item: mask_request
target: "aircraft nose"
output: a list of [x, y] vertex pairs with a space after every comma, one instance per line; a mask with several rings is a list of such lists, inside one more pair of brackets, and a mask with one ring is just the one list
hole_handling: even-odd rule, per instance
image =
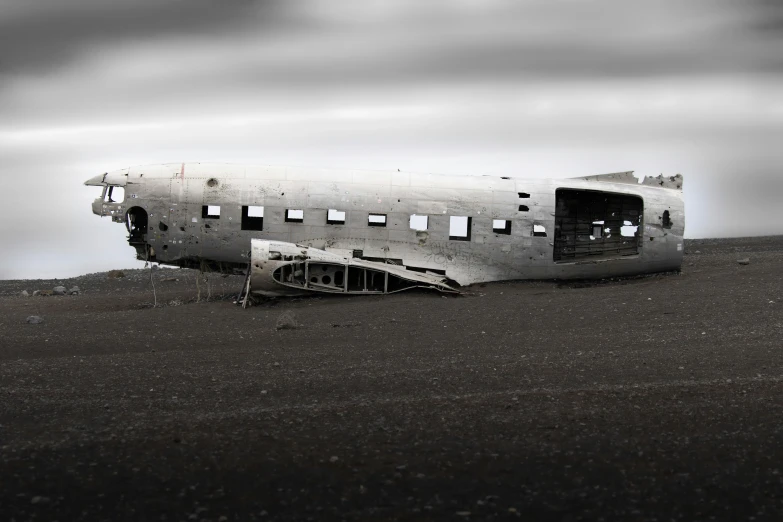
[[85, 181], [84, 185], [89, 186], [102, 186], [104, 183], [104, 181], [106, 174], [101, 174], [91, 178], [86, 181]]

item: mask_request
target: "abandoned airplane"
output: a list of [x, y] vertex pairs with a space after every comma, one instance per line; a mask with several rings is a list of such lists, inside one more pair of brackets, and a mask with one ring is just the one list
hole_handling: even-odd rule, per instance
[[102, 195], [92, 203], [93, 213], [125, 224], [138, 259], [183, 267], [203, 267], [224, 272], [247, 273], [248, 292], [274, 296], [319, 292], [357, 294], [392, 293], [417, 286], [457, 293], [459, 286], [482, 282], [517, 279], [584, 279], [678, 270], [683, 258], [684, 211], [681, 175], [645, 177], [641, 182], [630, 172], [556, 180], [360, 171], [331, 171], [312, 169], [189, 163], [134, 167], [95, 176], [84, 184], [102, 187]]

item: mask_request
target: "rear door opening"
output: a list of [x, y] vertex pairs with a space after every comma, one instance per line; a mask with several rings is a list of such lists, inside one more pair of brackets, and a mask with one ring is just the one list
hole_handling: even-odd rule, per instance
[[642, 243], [642, 230], [643, 200], [639, 196], [606, 192], [568, 189], [556, 189], [556, 208], [553, 257], [554, 261], [570, 261], [591, 258], [619, 258], [638, 254]]

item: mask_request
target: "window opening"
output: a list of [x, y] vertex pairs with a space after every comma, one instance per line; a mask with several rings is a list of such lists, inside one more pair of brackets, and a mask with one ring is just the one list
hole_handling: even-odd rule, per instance
[[120, 186], [108, 186], [104, 193], [104, 203], [120, 203], [124, 201], [125, 197], [125, 188]]
[[539, 224], [534, 224], [533, 227], [533, 236], [536, 237], [547, 237], [547, 234], [544, 226]]
[[387, 216], [384, 214], [374, 214], [370, 213], [368, 216], [368, 226], [373, 226], [384, 227], [386, 226]]
[[472, 222], [472, 218], [465, 216], [450, 216], [450, 222], [449, 239], [451, 240], [470, 241]]
[[493, 232], [497, 234], [501, 234], [510, 235], [511, 231], [511, 220], [501, 220], [493, 219]]
[[595, 221], [592, 225], [592, 230], [590, 239], [593, 240], [602, 238], [604, 234], [604, 221]]
[[285, 216], [285, 222], [302, 223], [303, 221], [303, 217], [304, 211], [301, 209], [287, 209]]
[[411, 229], [420, 231], [427, 230], [428, 226], [428, 215], [418, 215], [414, 214], [410, 216], [410, 220], [409, 224]]
[[589, 191], [570, 189], [556, 189], [556, 199], [553, 258], [556, 261], [569, 261], [588, 258], [620, 257], [638, 254], [641, 247], [641, 230], [643, 210], [643, 200], [638, 196], [598, 191]]
[[220, 206], [210, 205], [202, 205], [202, 218], [209, 219], [220, 219]]
[[520, 205], [519, 204], [518, 211], [522, 212], [526, 212], [529, 211], [529, 207], [525, 205]]
[[328, 209], [327, 216], [327, 224], [341, 225], [345, 224], [346, 218], [346, 211], [341, 211], [334, 209]]
[[620, 228], [622, 238], [623, 237], [634, 237], [638, 230], [638, 225], [632, 225], [631, 221], [626, 220]]
[[522, 192], [518, 192], [518, 197], [521, 199], [525, 199], [530, 198], [530, 194], [528, 193]]
[[663, 228], [667, 229], [671, 229], [672, 227], [672, 222], [670, 218], [670, 214], [669, 210], [665, 210], [663, 213], [662, 220], [662, 224]]
[[264, 206], [242, 206], [241, 226], [241, 230], [250, 230], [259, 231], [263, 230], [263, 226]]

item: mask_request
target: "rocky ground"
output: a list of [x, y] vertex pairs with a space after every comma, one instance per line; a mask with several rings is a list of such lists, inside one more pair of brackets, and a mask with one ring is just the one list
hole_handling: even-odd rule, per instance
[[[683, 273], [597, 282], [511, 282], [476, 286], [458, 297], [422, 292], [363, 297], [321, 297], [269, 300], [244, 311], [231, 303], [243, 279], [212, 275], [208, 284], [187, 270], [126, 271], [123, 278], [94, 274], [62, 281], [0, 281], [0, 512], [3, 520], [540, 520], [782, 520], [783, 505], [783, 237], [687, 241]], [[22, 297], [22, 292], [79, 286], [78, 295]], [[31, 315], [43, 318], [37, 325], [26, 322]]]

